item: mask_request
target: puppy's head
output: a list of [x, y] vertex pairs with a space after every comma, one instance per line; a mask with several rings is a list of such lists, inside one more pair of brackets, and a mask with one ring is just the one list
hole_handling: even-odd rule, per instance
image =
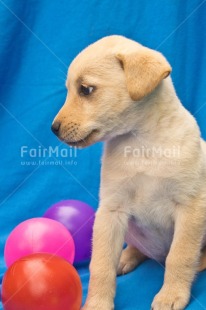
[[149, 49], [133, 41], [120, 36], [112, 36], [104, 38], [89, 46], [78, 55], [71, 64], [68, 73], [68, 78], [66, 82], [68, 93], [65, 103], [55, 118], [52, 127], [53, 132], [62, 140], [71, 146], [84, 147], [99, 141], [110, 139], [115, 136], [123, 134], [132, 130], [132, 124], [129, 120], [139, 102], [153, 91], [163, 79], [169, 75], [171, 68], [167, 61], [160, 53]]

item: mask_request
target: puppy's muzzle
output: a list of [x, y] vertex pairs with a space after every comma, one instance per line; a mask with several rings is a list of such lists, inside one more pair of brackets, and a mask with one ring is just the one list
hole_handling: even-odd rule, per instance
[[59, 134], [61, 123], [58, 121], [54, 121], [51, 127], [51, 129], [54, 134], [58, 136]]

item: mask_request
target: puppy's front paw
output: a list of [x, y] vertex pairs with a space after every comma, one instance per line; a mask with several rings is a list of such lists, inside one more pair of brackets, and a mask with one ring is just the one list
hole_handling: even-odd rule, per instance
[[111, 304], [106, 301], [98, 300], [93, 300], [95, 299], [86, 301], [85, 305], [80, 309], [83, 310], [113, 310], [114, 308], [114, 304], [111, 303]]
[[184, 310], [189, 301], [190, 295], [190, 294], [189, 290], [182, 290], [180, 287], [176, 289], [172, 288], [170, 289], [166, 289], [163, 287], [160, 291], [155, 297], [152, 304], [152, 310]]

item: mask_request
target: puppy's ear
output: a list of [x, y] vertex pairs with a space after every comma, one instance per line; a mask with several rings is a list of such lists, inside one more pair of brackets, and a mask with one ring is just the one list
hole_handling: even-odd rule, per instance
[[139, 49], [139, 51], [128, 54], [117, 54], [116, 57], [120, 62], [125, 72], [126, 80], [126, 85], [131, 98], [135, 101], [139, 100], [153, 91], [161, 81], [169, 75], [171, 71], [171, 67], [167, 61], [162, 54], [156, 51], [144, 47]]

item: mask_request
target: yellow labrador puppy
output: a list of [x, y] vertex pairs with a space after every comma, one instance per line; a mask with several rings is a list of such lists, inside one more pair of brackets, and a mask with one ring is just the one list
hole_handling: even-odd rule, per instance
[[[148, 257], [165, 263], [165, 272], [164, 283], [160, 291], [155, 297], [152, 304], [154, 310], [184, 309], [189, 301], [191, 286], [196, 272], [206, 267], [205, 249], [206, 239], [206, 143], [201, 139], [198, 126], [194, 118], [181, 104], [175, 92], [170, 76], [171, 68], [168, 62], [159, 52], [152, 50], [122, 36], [108, 36], [84, 49], [74, 60], [69, 69], [67, 82], [68, 94], [64, 105], [53, 122], [52, 129], [59, 138], [71, 146], [86, 147], [98, 141], [105, 141], [101, 178], [100, 203], [96, 216], [94, 228], [92, 260], [90, 266], [91, 273], [88, 297], [83, 310], [114, 310], [114, 301], [116, 274], [124, 274], [130, 272]], [[122, 251], [125, 240], [128, 246]]]

